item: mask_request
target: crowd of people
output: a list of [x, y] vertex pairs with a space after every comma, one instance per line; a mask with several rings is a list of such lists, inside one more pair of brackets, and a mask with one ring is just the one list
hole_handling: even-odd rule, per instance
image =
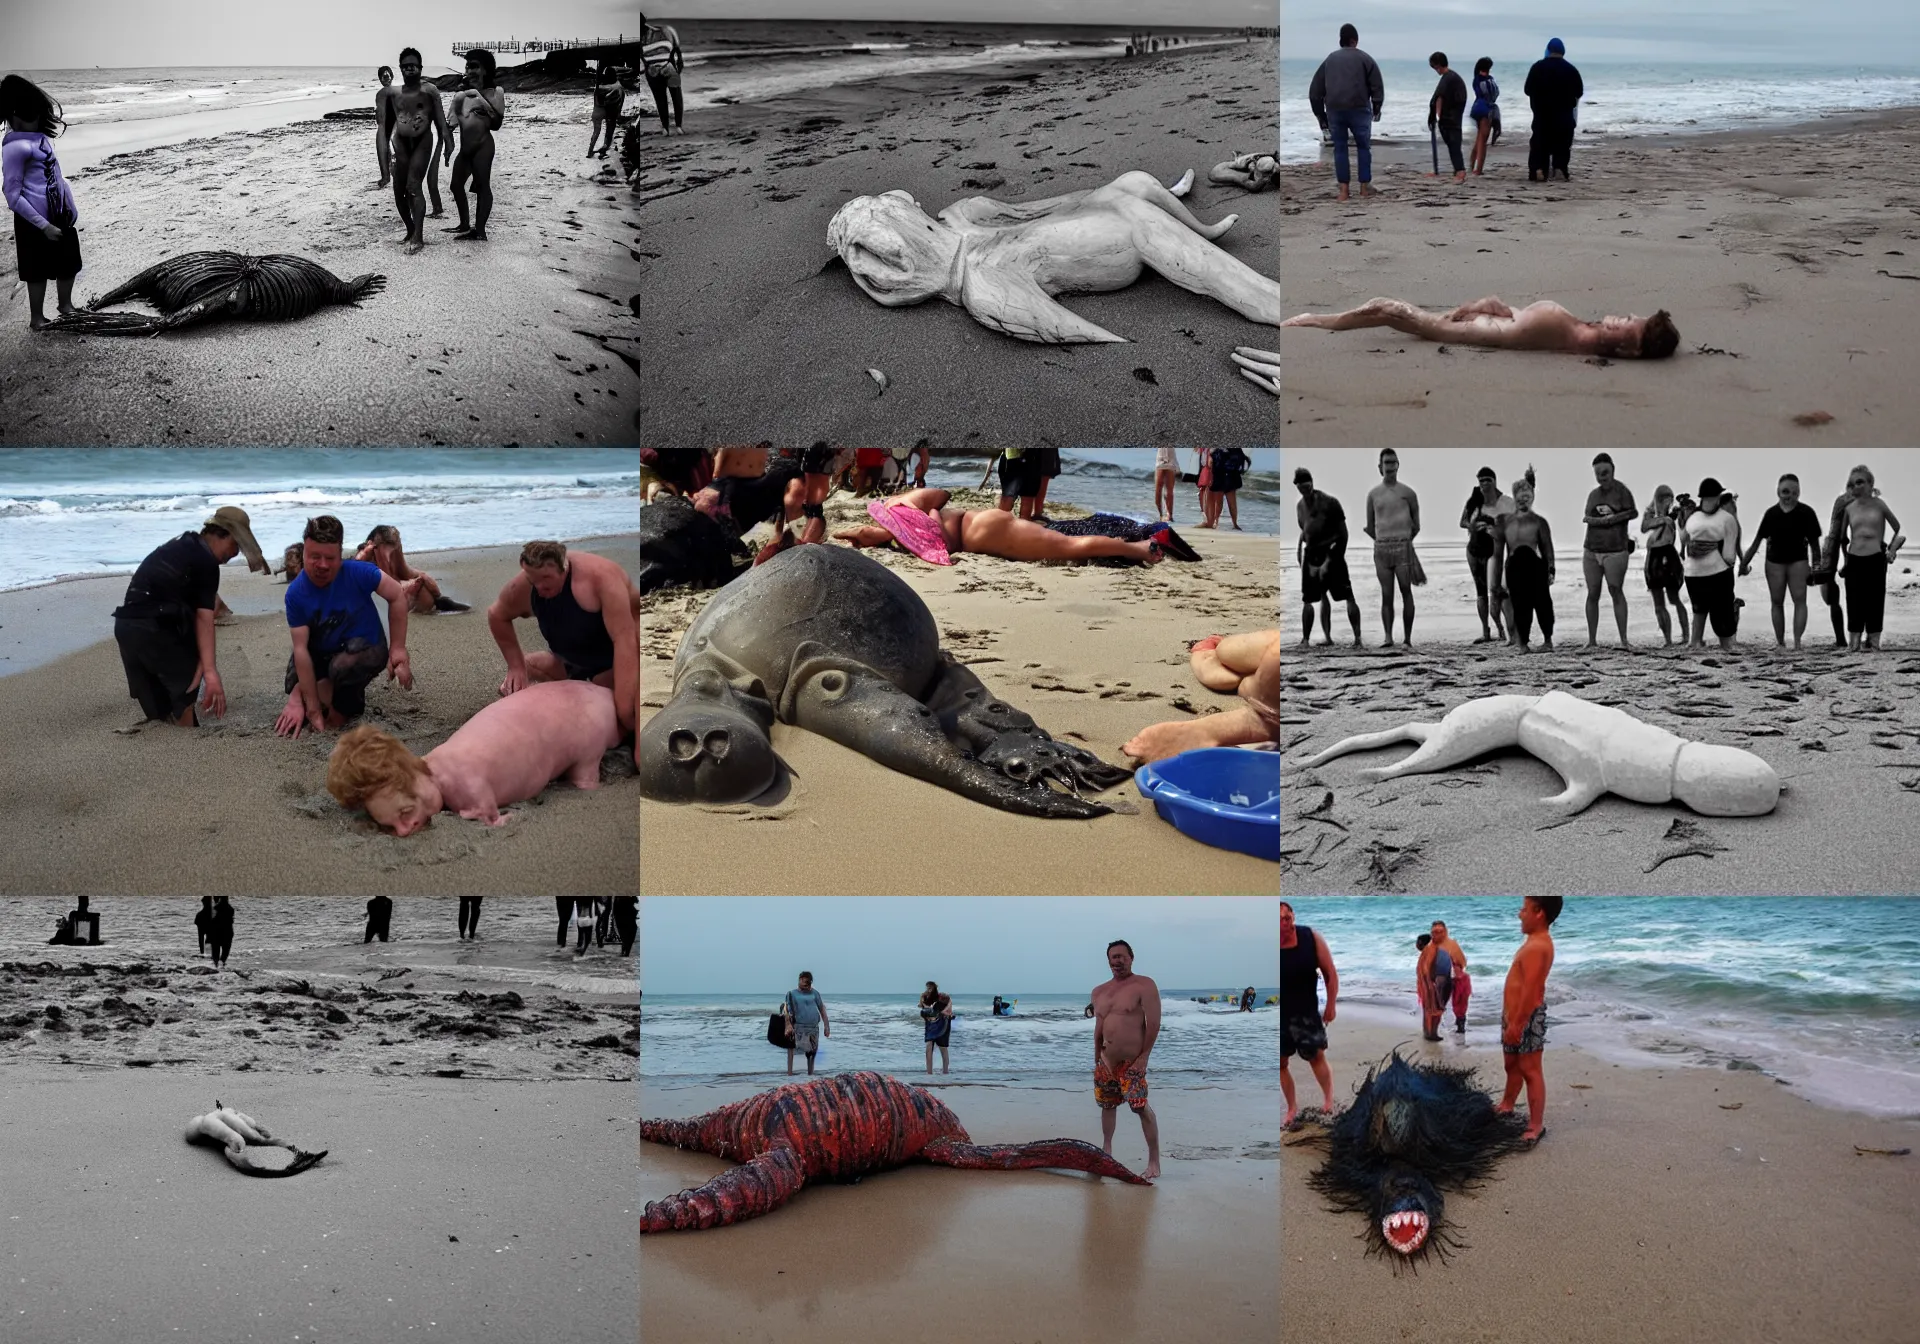
[[[1643, 578], [1665, 643], [1705, 649], [1709, 626], [1721, 650], [1734, 649], [1742, 606], [1736, 579], [1750, 575], [1762, 546], [1776, 646], [1801, 650], [1809, 622], [1808, 590], [1817, 591], [1828, 608], [1836, 647], [1856, 652], [1879, 649], [1884, 628], [1888, 575], [1905, 538], [1868, 465], [1855, 465], [1825, 517], [1802, 500], [1799, 475], [1784, 473], [1750, 538], [1743, 530], [1736, 493], [1711, 476], [1700, 481], [1697, 496], [1659, 483], [1643, 510], [1604, 451], [1591, 462], [1596, 483], [1585, 504], [1581, 555], [1589, 649], [1599, 644], [1603, 591], [1609, 601], [1621, 647], [1629, 648], [1627, 580], [1633, 551], [1644, 544]], [[1554, 648], [1556, 556], [1551, 522], [1534, 510], [1536, 479], [1531, 465], [1504, 493], [1492, 468], [1481, 468], [1459, 516], [1482, 631], [1475, 644], [1500, 642], [1526, 653], [1537, 625], [1544, 650]], [[1333, 642], [1332, 602], [1345, 602], [1354, 647], [1362, 647], [1361, 616], [1346, 558], [1351, 536], [1344, 507], [1302, 467], [1294, 472], [1304, 647], [1312, 644], [1316, 609], [1326, 645]], [[1402, 645], [1411, 648], [1416, 608], [1413, 590], [1427, 581], [1413, 544], [1423, 530], [1419, 495], [1400, 476], [1399, 456], [1389, 448], [1377, 458], [1381, 481], [1366, 496], [1364, 532], [1372, 541], [1386, 647], [1393, 647], [1397, 607]]]
[[[1311, 112], [1333, 144], [1337, 198], [1348, 201], [1354, 172], [1349, 156], [1349, 140], [1354, 146], [1361, 195], [1372, 195], [1372, 131], [1384, 108], [1387, 93], [1378, 63], [1359, 46], [1358, 28], [1348, 22], [1340, 27], [1338, 48], [1327, 56], [1313, 76], [1307, 93]], [[1490, 56], [1475, 60], [1471, 84], [1451, 66], [1445, 51], [1435, 51], [1427, 62], [1439, 79], [1428, 102], [1426, 123], [1434, 142], [1434, 173], [1439, 175], [1439, 144], [1445, 143], [1455, 181], [1484, 173], [1487, 151], [1501, 136], [1500, 91]], [[1529, 68], [1523, 88], [1533, 114], [1529, 153], [1529, 180], [1569, 178], [1571, 151], [1585, 88], [1579, 71], [1566, 58], [1563, 40], [1550, 38], [1542, 57]], [[1470, 154], [1463, 154], [1463, 122], [1470, 117], [1476, 128]]]
[[[1522, 1140], [1530, 1145], [1545, 1136], [1546, 1106], [1543, 1055], [1547, 1034], [1546, 985], [1555, 954], [1550, 929], [1565, 905], [1559, 896], [1526, 896], [1517, 913], [1523, 940], [1513, 956], [1503, 987], [1500, 1020], [1500, 1042], [1505, 1069], [1504, 1092], [1495, 1110], [1511, 1114], [1524, 1088], [1527, 1120]], [[1339, 980], [1337, 962], [1325, 936], [1298, 921], [1291, 903], [1282, 901], [1280, 990], [1281, 1082], [1285, 1106], [1283, 1127], [1292, 1129], [1310, 1115], [1299, 1104], [1290, 1062], [1296, 1055], [1306, 1063], [1323, 1095], [1318, 1117], [1329, 1120], [1339, 1109], [1328, 1059], [1329, 1027], [1336, 1021]], [[1451, 1009], [1456, 1036], [1466, 1037], [1471, 990], [1466, 955], [1441, 919], [1434, 921], [1429, 932], [1417, 936], [1416, 989], [1424, 1041], [1441, 1042], [1440, 1026]]]

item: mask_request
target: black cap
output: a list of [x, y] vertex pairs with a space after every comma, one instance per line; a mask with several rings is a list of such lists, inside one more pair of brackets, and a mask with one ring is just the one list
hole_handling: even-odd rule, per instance
[[1724, 489], [1716, 479], [1710, 477], [1703, 479], [1700, 485], [1700, 497], [1703, 499], [1720, 497], [1726, 493]]
[[1307, 483], [1311, 483], [1313, 478], [1311, 473], [1306, 467], [1298, 467], [1294, 473], [1293, 480], [1295, 484]]
[[1476, 480], [1497, 480], [1496, 474], [1492, 468], [1483, 466], [1477, 473]]

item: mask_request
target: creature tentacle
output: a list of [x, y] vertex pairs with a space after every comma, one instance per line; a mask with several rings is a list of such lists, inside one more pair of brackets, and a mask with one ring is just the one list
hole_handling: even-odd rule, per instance
[[789, 1146], [783, 1143], [713, 1178], [705, 1184], [646, 1205], [639, 1222], [641, 1233], [702, 1229], [724, 1226], [764, 1215], [780, 1207], [804, 1186], [808, 1175], [800, 1156]]
[[1439, 725], [1430, 723], [1411, 722], [1391, 729], [1349, 737], [1320, 752], [1301, 761], [1303, 767], [1316, 767], [1338, 757], [1356, 752], [1374, 750], [1406, 741], [1424, 744]]
[[936, 1164], [965, 1169], [1000, 1169], [1005, 1170], [1051, 1168], [1082, 1171], [1144, 1185], [1152, 1182], [1137, 1175], [1102, 1150], [1089, 1143], [1075, 1139], [1059, 1138], [1014, 1145], [978, 1145], [942, 1137], [930, 1143], [919, 1153], [923, 1159]]

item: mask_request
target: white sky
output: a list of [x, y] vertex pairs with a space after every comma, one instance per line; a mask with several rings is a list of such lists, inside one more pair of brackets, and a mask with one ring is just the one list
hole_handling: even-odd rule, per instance
[[[1825, 518], [1854, 464], [1869, 465], [1888, 504], [1907, 526], [1920, 526], [1920, 449], [1622, 449], [1611, 450], [1617, 477], [1632, 490], [1637, 509], [1645, 509], [1657, 484], [1666, 483], [1677, 493], [1697, 494], [1701, 479], [1710, 475], [1740, 496], [1740, 515], [1750, 529], [1773, 502], [1778, 476], [1789, 471], [1801, 477], [1802, 499]], [[1591, 463], [1596, 452], [1584, 449], [1400, 449], [1400, 481], [1418, 493], [1422, 514], [1422, 537], [1436, 544], [1465, 544], [1457, 522], [1480, 466], [1494, 468], [1504, 493], [1532, 462], [1537, 480], [1535, 509], [1553, 524], [1558, 547], [1579, 546], [1586, 495], [1596, 486]], [[1291, 474], [1302, 465], [1313, 473], [1315, 487], [1334, 495], [1344, 506], [1357, 544], [1364, 545], [1365, 495], [1379, 482], [1374, 449], [1283, 450], [1282, 487], [1294, 502], [1299, 499]], [[1289, 556], [1298, 532], [1294, 507], [1282, 508], [1282, 535]]]
[[1502, 64], [1542, 56], [1548, 38], [1558, 36], [1566, 43], [1569, 60], [1750, 61], [1892, 65], [1920, 64], [1920, 5], [1911, 0], [1848, 0], [1841, 4], [1815, 4], [1805, 0], [1560, 0], [1548, 6], [1529, 0], [1287, 0], [1283, 58], [1316, 58], [1337, 47], [1339, 25], [1351, 21], [1360, 31], [1360, 46], [1378, 59], [1425, 59], [1434, 49], [1446, 50], [1461, 69], [1483, 54]]
[[793, 985], [800, 969], [812, 970], [822, 995], [918, 991], [928, 979], [955, 993], [1080, 993], [1109, 978], [1104, 951], [1109, 940], [1126, 940], [1136, 953], [1135, 970], [1167, 989], [1277, 984], [1278, 973], [1278, 898], [1121, 897], [929, 898], [885, 897], [643, 897], [640, 944], [642, 989], [658, 994], [779, 992]]
[[1279, 22], [1277, 0], [963, 0], [963, 4], [947, 0], [680, 0], [673, 4], [660, 0], [657, 14], [648, 9], [650, 22], [672, 22], [677, 19], [883, 19], [928, 22], [1080, 24], [1199, 27], [1276, 26]]
[[[420, 48], [429, 69], [451, 65], [453, 41], [482, 42], [510, 38], [581, 39], [638, 35], [640, 5], [632, 0], [361, 0], [298, 3], [293, 0], [23, 0], [5, 5], [5, 68], [23, 70], [200, 66], [323, 66], [392, 64], [402, 46]], [[508, 55], [501, 64], [514, 65], [524, 58]]]

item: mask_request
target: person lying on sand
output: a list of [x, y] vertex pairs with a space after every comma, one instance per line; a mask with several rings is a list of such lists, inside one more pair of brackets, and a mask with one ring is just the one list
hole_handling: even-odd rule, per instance
[[[498, 693], [508, 698], [539, 682], [588, 681], [614, 692], [622, 734], [634, 732], [638, 701], [638, 588], [617, 563], [589, 552], [569, 553], [561, 542], [540, 540], [527, 542], [520, 555], [520, 572], [504, 586], [486, 614], [490, 630], [508, 665]], [[522, 653], [513, 626], [514, 620], [534, 618], [551, 652]]]
[[[343, 527], [339, 519], [324, 514], [308, 520], [304, 533], [303, 570], [288, 586], [283, 600], [293, 647], [286, 676], [287, 703], [275, 725], [275, 734], [297, 738], [303, 728], [336, 730], [364, 712], [366, 687], [382, 668], [405, 689], [414, 685], [406, 643], [407, 618], [414, 591], [372, 563], [341, 559]], [[371, 599], [376, 594], [387, 602], [391, 645]]]
[[380, 525], [372, 529], [356, 553], [354, 559], [375, 564], [385, 573], [405, 584], [413, 585], [411, 611], [417, 614], [469, 611], [470, 607], [445, 596], [437, 583], [431, 576], [413, 569], [406, 561], [398, 529], [389, 525]]
[[[922, 488], [889, 497], [884, 504], [904, 507], [924, 514], [936, 521], [949, 554], [971, 553], [1024, 561], [1089, 559], [1100, 557], [1119, 557], [1157, 565], [1164, 555], [1155, 541], [1128, 542], [1100, 536], [1068, 537], [999, 509], [967, 510], [945, 508], [950, 492], [935, 488]], [[835, 532], [834, 537], [860, 549], [892, 545], [895, 536], [885, 527], [865, 524]]]
[[417, 757], [394, 736], [367, 725], [345, 734], [329, 756], [327, 790], [346, 809], [363, 809], [380, 828], [402, 837], [424, 828], [442, 809], [496, 827], [507, 822], [501, 808], [533, 797], [562, 775], [578, 789], [598, 788], [600, 757], [624, 739], [612, 692], [589, 681], [547, 681], [486, 706], [424, 757]]
[[1552, 300], [1539, 300], [1516, 311], [1494, 295], [1462, 305], [1443, 315], [1391, 298], [1375, 298], [1357, 308], [1334, 314], [1302, 314], [1284, 320], [1280, 326], [1343, 330], [1383, 326], [1430, 341], [1481, 347], [1556, 352], [1628, 359], [1665, 359], [1676, 351], [1680, 337], [1669, 313], [1663, 308], [1648, 318], [1607, 316], [1595, 322], [1581, 320]]
[[1162, 723], [1147, 727], [1123, 746], [1124, 753], [1143, 762], [1157, 761], [1196, 748], [1279, 742], [1279, 629], [1205, 638], [1194, 645], [1189, 659], [1196, 677], [1209, 689], [1222, 694], [1237, 693], [1247, 704], [1234, 710], [1204, 715], [1195, 719]]
[[[1212, 167], [1207, 178], [1213, 184], [1239, 187], [1249, 192], [1277, 189], [1278, 183], [1277, 155], [1264, 151], [1254, 151], [1235, 156]], [[1167, 189], [1175, 196], [1185, 198], [1194, 184], [1194, 172], [1190, 169]]]

